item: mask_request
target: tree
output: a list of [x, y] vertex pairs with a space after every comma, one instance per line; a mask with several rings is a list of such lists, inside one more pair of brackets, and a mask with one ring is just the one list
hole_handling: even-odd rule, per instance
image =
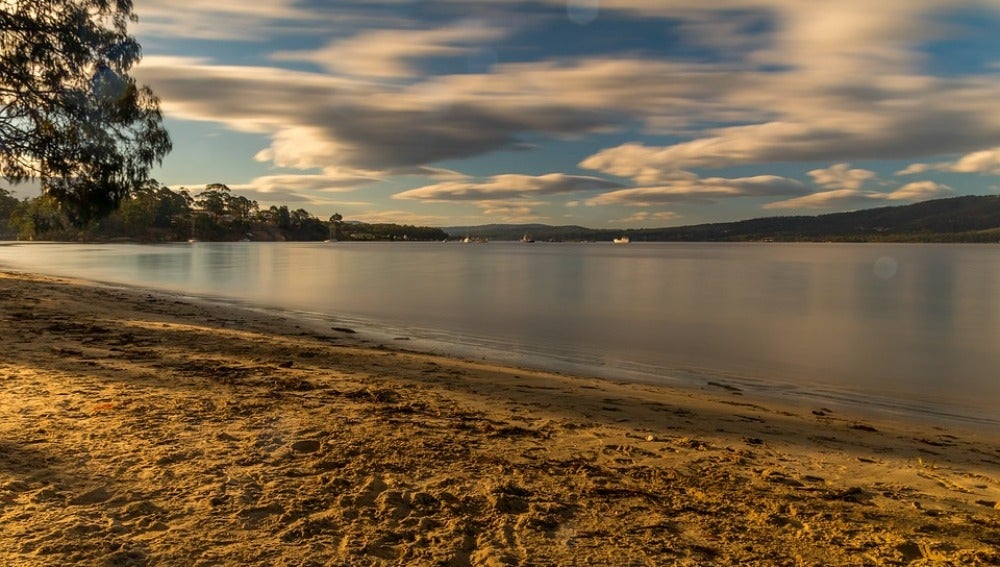
[[331, 239], [338, 241], [343, 240], [342, 226], [343, 216], [336, 212], [330, 217], [329, 222], [331, 229]]
[[214, 221], [218, 221], [221, 217], [227, 213], [227, 204], [231, 197], [230, 189], [226, 185], [217, 183], [206, 185], [206, 189], [195, 197], [195, 203], [204, 211], [211, 215]]
[[226, 206], [227, 211], [236, 219], [245, 224], [249, 223], [256, 215], [259, 209], [258, 203], [254, 200], [249, 199], [246, 197], [238, 195], [229, 195]]
[[150, 89], [139, 85], [128, 73], [141, 57], [140, 45], [127, 32], [128, 23], [135, 21], [131, 0], [20, 0], [0, 2], [0, 175], [14, 184], [39, 178], [44, 193], [52, 197], [79, 227], [114, 210], [125, 197], [147, 180], [150, 168], [161, 161], [171, 148], [170, 137], [163, 127], [159, 102]]
[[64, 240], [72, 237], [67, 231], [66, 218], [59, 209], [58, 204], [50, 195], [43, 195], [32, 199], [23, 201], [10, 215], [10, 225], [17, 233], [17, 238], [25, 240]]
[[325, 240], [329, 235], [329, 228], [323, 221], [313, 216], [304, 209], [300, 208], [290, 213], [290, 235], [292, 240], [311, 241]]
[[11, 192], [4, 188], [0, 188], [0, 238], [8, 238], [14, 236], [14, 231], [9, 227], [9, 222], [11, 214], [18, 206], [20, 202]]
[[291, 227], [292, 223], [291, 215], [287, 206], [286, 205], [282, 205], [277, 208], [275, 215], [277, 220], [277, 225], [279, 229], [288, 229]]
[[191, 216], [190, 197], [184, 193], [176, 193], [164, 186], [160, 186], [156, 180], [152, 179], [135, 191], [132, 196], [121, 203], [116, 215], [110, 215], [109, 220], [119, 216], [126, 237], [147, 241], [178, 240], [187, 239], [190, 235]]

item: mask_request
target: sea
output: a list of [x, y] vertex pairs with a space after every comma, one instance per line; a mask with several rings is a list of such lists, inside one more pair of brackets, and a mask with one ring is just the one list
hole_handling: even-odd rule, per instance
[[166, 291], [188, 298], [234, 303], [256, 310], [276, 310], [319, 328], [349, 326], [370, 339], [395, 343], [400, 347], [608, 379], [664, 383], [749, 395], [774, 396], [820, 407], [839, 404], [880, 412], [1000, 426], [1000, 245], [788, 243], [581, 243], [459, 242], [197, 243], [163, 245], [23, 243], [0, 243], [0, 267]]

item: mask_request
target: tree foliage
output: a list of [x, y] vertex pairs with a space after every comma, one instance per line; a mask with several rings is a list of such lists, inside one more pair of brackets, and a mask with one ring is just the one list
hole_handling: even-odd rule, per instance
[[193, 197], [187, 190], [174, 191], [151, 178], [125, 198], [117, 210], [91, 223], [82, 231], [73, 227], [65, 212], [51, 195], [45, 194], [32, 199], [19, 200], [5, 189], [0, 189], [0, 240], [14, 238], [25, 240], [123, 240], [145, 242], [182, 242], [192, 238], [203, 241], [325, 241], [340, 228], [342, 240], [440, 240], [448, 237], [441, 229], [406, 225], [345, 222], [339, 213], [332, 215], [328, 223], [302, 208], [291, 210], [285, 205], [260, 209], [256, 201], [232, 193], [226, 185], [217, 183], [208, 185]]
[[58, 204], [50, 195], [43, 195], [33, 199], [23, 201], [10, 213], [9, 224], [18, 238], [34, 240], [65, 240], [71, 238], [74, 233], [68, 226], [68, 219], [59, 209]]
[[8, 190], [0, 187], [0, 238], [10, 238], [17, 235], [10, 223], [10, 217], [14, 210], [18, 208], [20, 201]]
[[227, 185], [219, 183], [207, 184], [204, 190], [194, 197], [193, 202], [196, 210], [194, 220], [193, 237], [202, 240], [240, 240], [248, 238], [253, 229], [253, 222], [258, 219], [260, 211], [257, 202], [240, 195], [233, 194]]
[[128, 24], [135, 21], [131, 0], [6, 0], [0, 3], [0, 175], [14, 184], [39, 178], [44, 191], [65, 209], [71, 221], [80, 226], [110, 213], [134, 190], [147, 181], [149, 170], [171, 150], [170, 138], [163, 126], [158, 100], [149, 88], [138, 85], [129, 72], [142, 56], [139, 44], [127, 32]]
[[333, 240], [339, 241], [344, 239], [343, 230], [343, 217], [339, 212], [335, 212], [328, 221], [330, 226], [331, 238]]
[[397, 224], [393, 223], [379, 223], [371, 224], [359, 222], [355, 222], [350, 224], [349, 237], [353, 240], [405, 241], [409, 240], [420, 241], [438, 241], [448, 239], [448, 234], [440, 228]]
[[96, 229], [105, 233], [115, 233], [115, 221], [120, 220], [120, 236], [150, 241], [168, 241], [185, 240], [190, 238], [190, 224], [192, 200], [188, 194], [172, 192], [169, 188], [161, 186], [155, 180], [151, 180], [133, 193], [131, 197], [122, 202], [117, 213], [111, 216], [105, 226]]

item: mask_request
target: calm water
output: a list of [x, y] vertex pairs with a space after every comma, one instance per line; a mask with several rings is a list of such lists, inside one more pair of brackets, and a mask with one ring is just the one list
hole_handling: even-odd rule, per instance
[[0, 264], [22, 269], [243, 301], [253, 305], [307, 312], [307, 320], [356, 325], [389, 338], [407, 336], [415, 347], [615, 378], [702, 383], [711, 380], [747, 389], [829, 401], [852, 401], [883, 409], [961, 416], [996, 423], [995, 405], [1000, 402], [1000, 246], [791, 244], [607, 244], [309, 243], [201, 243], [162, 246], [23, 244], [0, 245]]

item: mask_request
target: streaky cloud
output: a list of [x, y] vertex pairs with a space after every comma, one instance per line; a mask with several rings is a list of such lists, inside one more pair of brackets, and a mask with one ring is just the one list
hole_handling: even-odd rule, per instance
[[580, 192], [590, 192], [622, 187], [619, 183], [596, 177], [569, 175], [558, 173], [537, 176], [510, 174], [496, 175], [484, 180], [446, 181], [409, 190], [393, 195], [394, 199], [432, 201], [436, 202], [506, 200], [513, 198], [531, 198], [546, 195], [553, 195]]
[[590, 206], [610, 205], [653, 206], [671, 203], [681, 203], [714, 202], [720, 199], [785, 195], [799, 195], [807, 191], [805, 185], [794, 179], [771, 175], [763, 175], [741, 178], [721, 178], [717, 177], [682, 181], [668, 186], [628, 188], [605, 193], [586, 200], [586, 204]]
[[839, 189], [823, 191], [800, 197], [766, 204], [763, 208], [773, 210], [814, 209], [827, 209], [854, 205], [859, 206], [876, 206], [879, 202], [892, 201], [921, 201], [946, 196], [953, 193], [953, 189], [949, 186], [930, 181], [921, 181], [907, 184], [889, 192], [868, 191], [859, 189]]
[[271, 59], [277, 61], [304, 61], [313, 63], [335, 74], [382, 79], [399, 79], [419, 76], [420, 71], [416, 62], [431, 57], [456, 57], [470, 55], [482, 46], [501, 38], [508, 32], [504, 29], [485, 21], [466, 20], [449, 26], [431, 29], [384, 29], [364, 30], [347, 39], [332, 41], [323, 49], [308, 51], [279, 51], [272, 54]]
[[923, 173], [930, 171], [937, 171], [959, 173], [975, 173], [995, 175], [1000, 175], [1000, 147], [968, 153], [955, 161], [935, 163], [913, 163], [895, 174], [900, 175], [909, 175]]

